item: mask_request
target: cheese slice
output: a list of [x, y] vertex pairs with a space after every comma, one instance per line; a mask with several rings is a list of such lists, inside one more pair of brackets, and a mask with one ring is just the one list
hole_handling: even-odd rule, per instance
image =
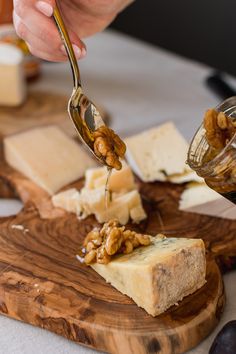
[[206, 266], [204, 242], [199, 239], [173, 238], [162, 238], [157, 236], [153, 238], [151, 244], [148, 246], [135, 249], [131, 254], [117, 256], [107, 265], [95, 263], [90, 266], [109, 283], [122, 293], [127, 295], [133, 299], [137, 305], [145, 309], [151, 316], [156, 316], [162, 313], [170, 307], [180, 301], [186, 296], [193, 293], [205, 284]]
[[26, 97], [26, 84], [24, 75], [23, 62], [24, 59], [23, 54], [20, 49], [12, 45], [4, 43], [0, 43], [0, 105], [12, 106], [16, 106], [22, 104]]
[[8, 164], [32, 180], [51, 195], [58, 191], [62, 187], [82, 177], [85, 173], [86, 169], [95, 166], [95, 162], [87, 154], [76, 142], [65, 134], [57, 126], [49, 126], [32, 129], [15, 135], [4, 138], [4, 148], [5, 158]]
[[208, 187], [205, 183], [189, 183], [187, 187], [182, 194], [180, 200], [179, 205], [179, 209], [186, 212], [190, 212], [195, 213], [217, 217], [235, 220], [236, 218], [236, 206], [228, 200], [213, 190]]
[[127, 148], [126, 157], [129, 164], [142, 181], [146, 182], [161, 181], [169, 181], [175, 183], [183, 183], [194, 180], [199, 180], [199, 178], [194, 171], [192, 171], [186, 163], [188, 148], [188, 144], [184, 138], [176, 128], [172, 122], [168, 122], [164, 124], [128, 138], [125, 141]]

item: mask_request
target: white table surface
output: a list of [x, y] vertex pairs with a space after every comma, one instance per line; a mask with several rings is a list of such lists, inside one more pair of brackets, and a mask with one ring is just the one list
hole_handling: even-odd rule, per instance
[[[119, 35], [114, 32], [108, 31], [87, 40], [88, 56], [80, 64], [84, 87], [89, 96], [106, 107], [112, 116], [112, 125], [121, 134], [128, 135], [168, 120], [173, 120], [189, 141], [202, 119], [205, 109], [215, 106], [218, 102], [217, 98], [204, 86], [204, 79], [210, 73], [210, 68], [174, 55], [125, 36]], [[0, 315], [0, 354], [9, 354], [91, 354], [97, 352], [85, 348], [47, 331], [5, 317]], [[72, 84], [69, 64], [45, 64], [43, 68], [43, 78], [32, 87], [36, 89], [56, 91], [70, 95]], [[236, 272], [232, 272], [224, 276], [227, 296], [227, 304], [219, 325], [213, 333], [195, 349], [191, 350], [188, 354], [207, 354], [216, 332], [228, 321], [236, 318]], [[10, 201], [0, 200], [0, 215], [15, 213], [20, 204]], [[235, 80], [231, 78], [232, 84], [236, 84]]]

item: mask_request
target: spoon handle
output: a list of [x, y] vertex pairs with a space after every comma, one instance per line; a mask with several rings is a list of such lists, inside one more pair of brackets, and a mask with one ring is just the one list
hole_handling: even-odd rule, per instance
[[57, 5], [56, 5], [54, 9], [53, 17], [59, 32], [64, 45], [70, 62], [73, 76], [74, 84], [74, 88], [76, 89], [81, 86], [80, 73], [79, 69], [72, 45], [70, 39], [70, 38], [63, 20], [59, 9]]

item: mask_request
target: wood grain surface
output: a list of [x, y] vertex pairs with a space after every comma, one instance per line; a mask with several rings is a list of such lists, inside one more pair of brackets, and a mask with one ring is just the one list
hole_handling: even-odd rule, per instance
[[[154, 235], [160, 231], [168, 236], [191, 237], [202, 237], [207, 247], [207, 283], [195, 293], [185, 298], [178, 306], [174, 306], [160, 316], [153, 318], [140, 308], [130, 299], [109, 285], [92, 269], [80, 264], [75, 257], [84, 237], [97, 223], [92, 216], [80, 222], [75, 215], [52, 208], [49, 196], [32, 182], [5, 164], [1, 149], [0, 154], [0, 193], [4, 195], [16, 195], [24, 202], [24, 207], [18, 215], [0, 219], [0, 312], [5, 315], [49, 330], [81, 344], [106, 352], [124, 354], [163, 353], [161, 354], [182, 353], [195, 346], [212, 331], [218, 322], [223, 308], [225, 299], [221, 273], [216, 262], [226, 256], [236, 256], [236, 241], [235, 234], [236, 222], [178, 211], [178, 201], [184, 186], [176, 186], [166, 183], [139, 184], [145, 208], [149, 217], [138, 226], [130, 224], [130, 228]], [[80, 188], [84, 181], [78, 181], [72, 185]]]
[[[41, 126], [51, 124], [56, 124], [64, 130], [70, 136], [76, 137], [76, 132], [68, 116], [67, 109], [68, 99], [69, 98], [63, 95], [50, 93], [39, 91], [34, 91], [29, 94], [27, 101], [19, 107], [0, 107], [0, 132], [4, 135], [9, 135], [32, 128], [36, 126]], [[97, 104], [103, 118], [107, 123], [110, 122], [110, 116], [101, 105]]]

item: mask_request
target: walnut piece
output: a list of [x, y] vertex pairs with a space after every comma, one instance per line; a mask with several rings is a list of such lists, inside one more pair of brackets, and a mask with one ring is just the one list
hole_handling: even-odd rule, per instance
[[120, 138], [114, 131], [106, 126], [101, 126], [93, 133], [94, 143], [94, 151], [96, 156], [103, 159], [109, 167], [119, 170], [123, 167], [119, 159], [124, 157], [126, 151], [126, 147], [124, 142]]
[[221, 151], [233, 137], [236, 131], [235, 122], [231, 118], [227, 116], [222, 112], [218, 112], [214, 109], [210, 109], [206, 111], [204, 119], [204, 127], [206, 131], [206, 138], [208, 143], [211, 148], [215, 150], [215, 155]]
[[119, 226], [118, 220], [110, 220], [109, 222], [105, 223], [101, 229], [95, 228], [88, 233], [83, 243], [83, 250], [85, 250], [85, 253], [83, 253], [83, 258], [84, 263], [88, 265], [94, 262], [105, 264], [109, 263], [114, 255], [119, 254], [128, 254], [132, 252], [135, 248], [142, 246], [146, 246], [150, 244], [151, 240], [149, 235], [145, 235], [129, 230], [125, 230], [124, 226]]

